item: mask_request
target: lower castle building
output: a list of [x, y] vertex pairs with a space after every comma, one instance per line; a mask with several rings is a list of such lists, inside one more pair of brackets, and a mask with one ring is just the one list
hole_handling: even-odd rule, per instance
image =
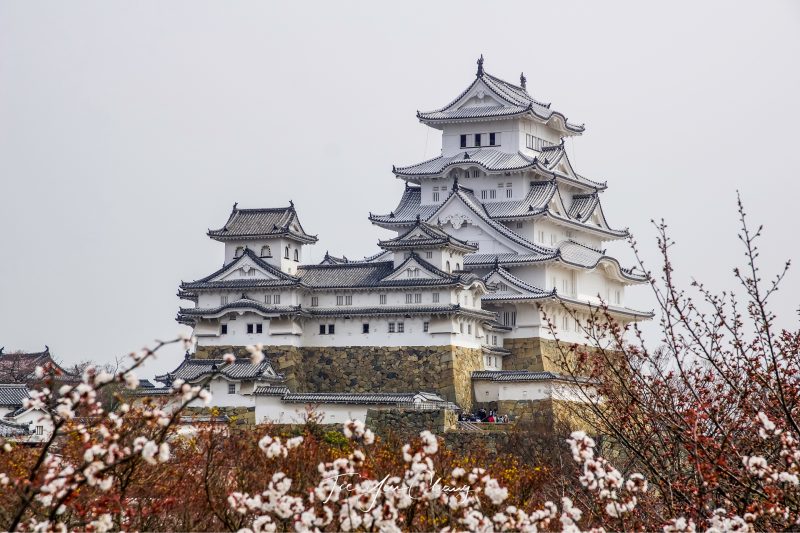
[[[584, 128], [529, 94], [524, 76], [514, 85], [485, 72], [481, 57], [474, 81], [445, 107], [416, 115], [421, 122], [442, 132], [441, 156], [392, 170], [406, 185], [398, 206], [385, 215], [369, 214], [370, 222], [393, 232], [393, 237], [379, 241], [376, 254], [357, 261], [327, 254], [320, 264], [305, 264], [306, 248], [319, 240], [304, 230], [294, 204], [278, 208], [240, 208], [235, 204], [225, 224], [207, 235], [225, 246], [222, 268], [201, 279], [182, 283], [177, 296], [191, 303], [179, 310], [177, 321], [193, 328], [197, 348], [174, 372], [155, 378], [165, 384], [221, 367], [223, 353], [232, 352], [242, 359], [219, 374], [211, 385], [216, 405], [254, 407], [257, 421], [280, 419], [281, 406], [325, 404], [330, 412], [377, 402], [472, 409], [477, 403], [575, 399], [553, 359], [556, 334], [561, 341], [583, 343], [591, 312], [602, 305], [621, 324], [653, 316], [624, 306], [624, 287], [647, 280], [643, 274], [622, 266], [602, 248], [604, 242], [628, 237], [628, 231], [610, 227], [599, 199], [607, 185], [575, 172], [563, 146], [566, 137], [583, 134]], [[265, 344], [266, 361], [257, 369], [245, 361], [247, 344]]]

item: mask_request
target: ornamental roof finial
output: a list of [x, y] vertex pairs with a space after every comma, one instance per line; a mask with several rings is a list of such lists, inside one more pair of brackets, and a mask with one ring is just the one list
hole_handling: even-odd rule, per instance
[[290, 204], [290, 206], [293, 210], [294, 208], [294, 204], [292, 200], [290, 200], [289, 202]]
[[526, 84], [527, 80], [523, 73], [521, 73], [520, 78], [520, 86], [524, 89], [526, 89]]
[[458, 179], [458, 175], [457, 175], [454, 177], [453, 188], [455, 191], [458, 191], [459, 187]]
[[421, 220], [421, 219], [419, 212], [416, 216], [416, 220], [417, 224], [419, 224]]
[[237, 210], [238, 202], [235, 202], [233, 205], [233, 206], [232, 210], [235, 211]]
[[477, 62], [478, 67], [476, 76], [478, 77], [482, 77], [484, 73], [483, 65], [484, 61], [483, 55], [481, 53], [481, 55]]

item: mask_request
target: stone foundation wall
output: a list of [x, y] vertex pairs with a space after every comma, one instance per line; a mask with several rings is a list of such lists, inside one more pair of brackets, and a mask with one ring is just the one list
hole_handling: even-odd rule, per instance
[[[573, 365], [574, 363], [573, 354], [571, 350], [572, 343], [561, 343], [560, 349], [555, 340], [539, 338], [504, 339], [504, 348], [508, 349], [513, 353], [503, 359], [503, 370], [512, 370], [548, 371], [556, 373], [564, 373], [560, 364], [566, 356]], [[591, 353], [597, 350], [597, 348], [583, 344], [580, 349]]]
[[[377, 391], [392, 392], [435, 391], [467, 410], [471, 409], [474, 399], [470, 372], [482, 369], [482, 350], [447, 345], [443, 346], [363, 347], [313, 347], [271, 346], [265, 348], [265, 353], [272, 363], [276, 371], [285, 375], [288, 387], [294, 392], [372, 392]], [[233, 353], [238, 357], [250, 357], [245, 348], [240, 346], [202, 346], [197, 348], [195, 358], [220, 358], [226, 353]]]
[[406, 439], [417, 437], [421, 431], [428, 430], [437, 435], [442, 435], [446, 432], [456, 429], [458, 416], [454, 411], [446, 410], [427, 411], [396, 409], [387, 410], [369, 409], [367, 412], [366, 425], [373, 430], [376, 434], [384, 436], [393, 435]]

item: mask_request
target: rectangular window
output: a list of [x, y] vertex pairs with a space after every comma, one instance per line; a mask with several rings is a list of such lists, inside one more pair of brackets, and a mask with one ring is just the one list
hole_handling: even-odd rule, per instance
[[273, 296], [273, 303], [277, 305], [278, 304], [280, 304], [281, 298], [279, 294], [277, 294]]
[[249, 334], [253, 334], [254, 332], [254, 324], [248, 324], [246, 325], [247, 333]]
[[228, 304], [228, 295], [221, 295], [220, 302], [221, 300], [221, 305], [225, 305]]
[[480, 173], [480, 171], [476, 169], [472, 171], [472, 177], [475, 178], [479, 177]]
[[256, 333], [259, 334], [263, 333], [263, 324], [256, 324]]
[[431, 251], [427, 251], [426, 254], [426, 259], [432, 259], [433, 257], [433, 252]]
[[620, 304], [621, 302], [621, 292], [620, 290], [616, 290], [615, 293], [615, 302], [616, 304]]
[[367, 334], [369, 333], [369, 324], [367, 323], [363, 323], [362, 326], [362, 333]]
[[328, 327], [328, 334], [331, 335], [335, 333], [335, 325], [333, 324], [329, 324]]
[[39, 435], [43, 435], [43, 426], [41, 425], [37, 425], [36, 428], [36, 434]]
[[343, 295], [339, 295], [337, 296], [336, 297], [336, 305], [340, 306], [344, 304], [344, 297]]
[[425, 321], [423, 323], [423, 332], [428, 332], [429, 330], [429, 322]]
[[569, 331], [569, 317], [566, 315], [564, 315], [562, 319], [562, 327], [564, 331]]
[[397, 332], [399, 333], [403, 333], [404, 331], [404, 322], [398, 322], [397, 325]]
[[388, 325], [388, 332], [390, 333], [394, 333], [395, 331], [395, 323], [393, 322], [389, 322]]
[[420, 293], [416, 293], [414, 296], [414, 303], [421, 303], [422, 299], [422, 294]]
[[221, 335], [224, 335], [228, 333], [228, 328], [227, 324], [222, 324], [221, 327]]
[[545, 232], [540, 230], [538, 233], [540, 243], [544, 244], [545, 240]]
[[467, 147], [467, 136], [466, 134], [462, 134], [461, 136], [460, 134], [460, 147], [463, 148]]
[[380, 296], [379, 294], [379, 302], [381, 305], [385, 305], [387, 300], [386, 296], [385, 294], [381, 294]]
[[481, 147], [481, 134], [475, 134], [474, 137], [475, 143], [475, 147]]
[[319, 326], [319, 334], [322, 335], [326, 334], [326, 326], [322, 324], [320, 325]]
[[319, 304], [319, 298], [316, 296], [315, 296], [311, 298], [311, 306], [313, 307], [317, 307]]
[[459, 323], [459, 332], [463, 334], [464, 332], [464, 325], [463, 323]]
[[413, 295], [409, 293], [405, 295], [405, 303], [409, 304], [412, 303]]
[[513, 196], [513, 189], [511, 188], [507, 188], [506, 191], [506, 197], [508, 198], [512, 198]]
[[511, 325], [514, 326], [516, 325], [516, 315], [517, 315], [516, 311], [512, 311], [511, 314]]
[[497, 144], [496, 141], [496, 133], [490, 133], [489, 136], [489, 143], [491, 146], [495, 146]]
[[433, 201], [436, 202], [440, 201], [440, 193], [438, 192], [433, 192]]
[[491, 199], [495, 199], [496, 197], [496, 189], [495, 191], [494, 189], [489, 191], [489, 198]]
[[523, 223], [519, 222], [517, 223], [516, 224], [516, 228], [519, 229], [523, 228]]
[[433, 293], [432, 296], [432, 302], [435, 303], [439, 303], [439, 299], [440, 297], [439, 293]]
[[482, 190], [481, 193], [481, 199], [487, 199], [488, 193], [488, 191], [486, 190]]
[[492, 338], [492, 344], [496, 346], [498, 342], [497, 335], [493, 335]]
[[265, 295], [264, 298], [265, 304], [271, 304], [272, 302], [272, 295]]
[[352, 295], [347, 295], [345, 298], [345, 305], [352, 305]]
[[229, 383], [228, 386], [228, 394], [235, 394], [236, 392], [236, 387], [235, 383]]
[[468, 324], [467, 328], [467, 332], [468, 334], [472, 334], [472, 325], [470, 324]]
[[567, 279], [563, 279], [562, 282], [562, 289], [565, 294], [569, 294], [569, 283]]

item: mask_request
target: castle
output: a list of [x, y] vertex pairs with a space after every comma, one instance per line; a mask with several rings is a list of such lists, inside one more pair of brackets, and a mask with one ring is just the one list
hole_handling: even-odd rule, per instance
[[[305, 230], [294, 204], [278, 208], [233, 208], [222, 228], [207, 231], [209, 237], [224, 244], [224, 266], [200, 280], [181, 283], [178, 296], [194, 304], [180, 309], [177, 320], [192, 327], [197, 347], [175, 371], [155, 378], [166, 385], [176, 378], [195, 380], [220, 366], [222, 354], [233, 351], [239, 358], [212, 383], [216, 406], [255, 406], [257, 421], [285, 419], [291, 404], [359, 405], [407, 402], [472, 409], [476, 403], [551, 399], [572, 386], [551, 362], [555, 339], [547, 320], [556, 326], [561, 341], [585, 343], [580, 324], [603, 302], [614, 319], [624, 324], [653, 316], [625, 306], [625, 287], [645, 281], [645, 276], [604, 253], [603, 242], [627, 238], [627, 230], [610, 227], [599, 200], [607, 185], [576, 173], [566, 154], [564, 138], [583, 134], [584, 128], [528, 93], [524, 74], [516, 85], [485, 72], [481, 56], [474, 79], [450, 104], [416, 116], [423, 124], [442, 131], [441, 155], [421, 163], [393, 167], [394, 176], [406, 183], [398, 205], [387, 214], [369, 214], [370, 222], [397, 234], [378, 243], [380, 251], [359, 261], [327, 254], [321, 264], [304, 264], [305, 248], [319, 239]], [[243, 347], [258, 343], [265, 345], [266, 360], [259, 365], [250, 364]], [[259, 401], [270, 405], [259, 410]]]

